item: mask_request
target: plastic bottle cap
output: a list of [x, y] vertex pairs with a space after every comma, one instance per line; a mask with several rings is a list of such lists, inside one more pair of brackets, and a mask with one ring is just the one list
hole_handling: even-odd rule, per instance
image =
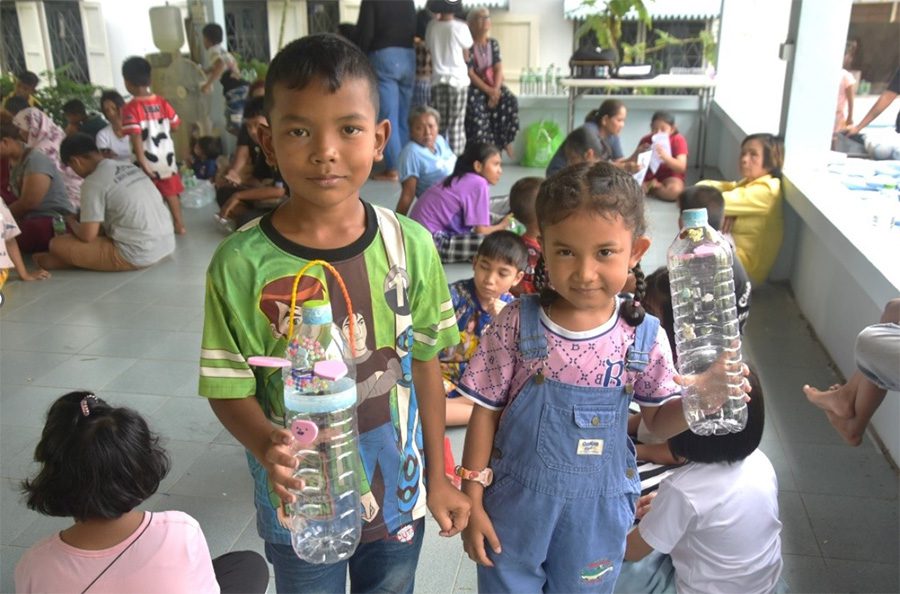
[[330, 324], [333, 320], [330, 303], [323, 300], [312, 300], [304, 303], [302, 307], [302, 318], [304, 323], [314, 325]]
[[684, 228], [693, 228], [706, 226], [708, 222], [708, 216], [706, 208], [698, 208], [696, 209], [686, 209], [681, 212], [681, 220]]

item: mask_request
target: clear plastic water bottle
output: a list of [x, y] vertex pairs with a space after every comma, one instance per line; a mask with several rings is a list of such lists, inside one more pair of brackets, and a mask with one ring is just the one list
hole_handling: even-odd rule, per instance
[[560, 95], [566, 94], [566, 90], [561, 82], [563, 78], [561, 68], [557, 66], [554, 73], [555, 85], [555, 94]]
[[304, 482], [303, 488], [295, 492], [297, 500], [288, 506], [288, 511], [293, 547], [298, 556], [307, 562], [331, 564], [349, 558], [357, 548], [361, 534], [360, 460], [358, 451], [357, 394], [353, 359], [340, 331], [333, 322], [330, 303], [326, 301], [307, 301], [302, 308], [302, 322], [295, 328], [288, 344], [287, 357], [290, 365], [283, 368], [284, 398], [289, 427], [295, 439], [294, 450], [298, 463], [294, 476]]
[[683, 408], [690, 430], [699, 435], [720, 435], [742, 431], [747, 423], [747, 408], [742, 387], [740, 338], [733, 279], [733, 253], [726, 239], [708, 225], [706, 209], [691, 209], [681, 212], [683, 228], [669, 248], [667, 256], [674, 318], [676, 348], [679, 372], [688, 379], [683, 389]]
[[544, 75], [544, 95], [555, 95], [554, 65], [551, 63], [547, 68]]

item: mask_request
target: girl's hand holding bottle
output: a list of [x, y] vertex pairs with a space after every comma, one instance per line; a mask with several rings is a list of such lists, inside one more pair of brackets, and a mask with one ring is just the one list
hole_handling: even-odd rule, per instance
[[[700, 398], [702, 408], [705, 414], [711, 414], [717, 411], [733, 396], [742, 396], [745, 402], [749, 402], [751, 387], [747, 377], [749, 373], [749, 368], [745, 363], [741, 363], [739, 369], [729, 369], [728, 354], [724, 352], [714, 363], [701, 373], [689, 375], [675, 375], [675, 382], [684, 387], [689, 385], [696, 386], [697, 394]], [[741, 393], [731, 394], [732, 387], [727, 380], [729, 376], [739, 372], [742, 377], [740, 388]]]

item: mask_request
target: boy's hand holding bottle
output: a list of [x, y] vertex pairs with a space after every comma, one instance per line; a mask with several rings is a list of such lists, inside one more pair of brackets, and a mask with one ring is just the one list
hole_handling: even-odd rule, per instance
[[292, 477], [298, 463], [293, 451], [294, 438], [288, 429], [273, 429], [270, 434], [268, 443], [260, 460], [267, 473], [275, 493], [284, 503], [292, 503], [297, 498], [290, 491], [298, 491], [303, 488], [303, 481]]

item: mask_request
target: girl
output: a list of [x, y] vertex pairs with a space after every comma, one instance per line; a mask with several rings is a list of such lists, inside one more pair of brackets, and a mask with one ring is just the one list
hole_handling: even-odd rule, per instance
[[433, 108], [426, 105], [412, 107], [409, 117], [410, 141], [402, 150], [399, 157], [399, 174], [401, 182], [401, 193], [396, 210], [400, 214], [406, 215], [414, 199], [420, 196], [430, 187], [452, 173], [456, 158], [445, 139], [438, 133], [440, 118], [439, 113]]
[[409, 216], [420, 223], [432, 233], [441, 261], [445, 263], [468, 262], [474, 257], [484, 236], [495, 231], [508, 228], [510, 215], [503, 218], [499, 223], [491, 225], [489, 186], [497, 184], [502, 173], [500, 151], [496, 146], [481, 142], [470, 142], [457, 161], [452, 174], [439, 183], [426, 190], [413, 206]]
[[223, 150], [221, 141], [218, 137], [210, 136], [201, 136], [193, 142], [191, 166], [195, 177], [202, 180], [211, 180], [215, 179], [217, 170], [217, 159], [221, 155]]
[[669, 439], [669, 446], [674, 454], [685, 458], [690, 462], [663, 480], [652, 503], [643, 498], [637, 515], [642, 522], [628, 534], [625, 559], [637, 562], [652, 554], [641, 563], [627, 563], [616, 590], [620, 592], [725, 592], [769, 593], [786, 591], [786, 585], [780, 582], [782, 567], [777, 477], [770, 462], [759, 447], [764, 427], [764, 401], [758, 377], [752, 371], [748, 378], [751, 386], [747, 426], [742, 432], [720, 436], [700, 436], [687, 431]]
[[[644, 277], [637, 263], [648, 248], [643, 195], [632, 177], [609, 163], [575, 165], [544, 181], [539, 191], [536, 206], [546, 268], [553, 290], [544, 291], [541, 301], [529, 294], [505, 308], [488, 328], [461, 381], [461, 392], [476, 402], [468, 428], [462, 466], [457, 469], [473, 507], [463, 538], [466, 552], [478, 565], [479, 592], [535, 592], [612, 591], [624, 555], [626, 534], [634, 516], [634, 504], [640, 489], [633, 447], [625, 432], [631, 396], [639, 402], [648, 429], [661, 437], [673, 436], [686, 428], [667, 339], [658, 322], [640, 307]], [[632, 269], [637, 279], [637, 296], [623, 301], [619, 296]]]
[[132, 151], [129, 136], [122, 130], [122, 122], [121, 109], [125, 103], [123, 98], [116, 90], [107, 90], [102, 93], [100, 100], [101, 109], [110, 124], [98, 132], [95, 139], [98, 148], [104, 157], [126, 162], [132, 162]]
[[[581, 163], [595, 163], [601, 161], [608, 161], [610, 156], [610, 149], [601, 138], [589, 130], [586, 125], [572, 131], [566, 138], [562, 146], [565, 156], [565, 166]], [[551, 175], [548, 168], [547, 176]]]
[[[623, 153], [619, 136], [625, 125], [627, 110], [623, 102], [615, 99], [606, 99], [599, 108], [591, 111], [586, 115], [583, 127], [597, 135], [609, 149], [610, 159], [616, 163], [626, 163]], [[547, 176], [551, 175], [566, 166], [565, 143], [563, 143], [554, 155], [547, 169]]]
[[170, 592], [248, 592], [265, 592], [269, 571], [261, 555], [247, 551], [229, 553], [212, 561], [201, 529], [195, 519], [179, 511], [143, 512], [133, 509], [154, 494], [170, 468], [169, 459], [143, 418], [132, 409], [113, 407], [89, 392], [71, 392], [59, 398], [50, 408], [40, 441], [35, 450], [35, 460], [42, 466], [35, 478], [22, 482], [29, 508], [47, 516], [74, 517], [75, 524], [38, 542], [24, 553], [15, 570], [16, 592], [132, 592], [143, 590]]
[[12, 122], [19, 130], [22, 139], [30, 149], [35, 149], [43, 153], [50, 158], [62, 174], [66, 192], [75, 210], [80, 206], [80, 191], [83, 179], [60, 161], [59, 152], [59, 145], [65, 137], [65, 133], [47, 114], [36, 108], [31, 107], [18, 112]]
[[467, 140], [482, 140], [503, 148], [510, 157], [512, 156], [512, 143], [519, 129], [519, 119], [517, 99], [503, 83], [504, 81], [499, 43], [489, 36], [491, 28], [490, 14], [487, 8], [475, 8], [468, 13], [467, 21], [474, 43], [469, 52], [468, 74], [470, 82], [468, 90], [465, 123]]
[[725, 201], [725, 223], [721, 231], [732, 234], [738, 258], [755, 286], [765, 281], [778, 255], [783, 235], [783, 220], [781, 200], [780, 176], [783, 163], [783, 142], [781, 138], [765, 133], [748, 135], [742, 143], [739, 166], [742, 179], [736, 182], [706, 180], [698, 182], [698, 185], [708, 185], [721, 190]]
[[[675, 118], [671, 113], [664, 111], [658, 111], [653, 114], [651, 121], [651, 133], [642, 137], [637, 148], [628, 161], [636, 162], [638, 154], [647, 150], [653, 150], [661, 162], [657, 170], [648, 169], [643, 182], [643, 188], [646, 195], [656, 197], [663, 200], [671, 202], [675, 201], [685, 186], [685, 174], [687, 167], [688, 147], [686, 139], [679, 133], [675, 125]], [[668, 135], [669, 148], [654, 141], [653, 137], [658, 134]]]

